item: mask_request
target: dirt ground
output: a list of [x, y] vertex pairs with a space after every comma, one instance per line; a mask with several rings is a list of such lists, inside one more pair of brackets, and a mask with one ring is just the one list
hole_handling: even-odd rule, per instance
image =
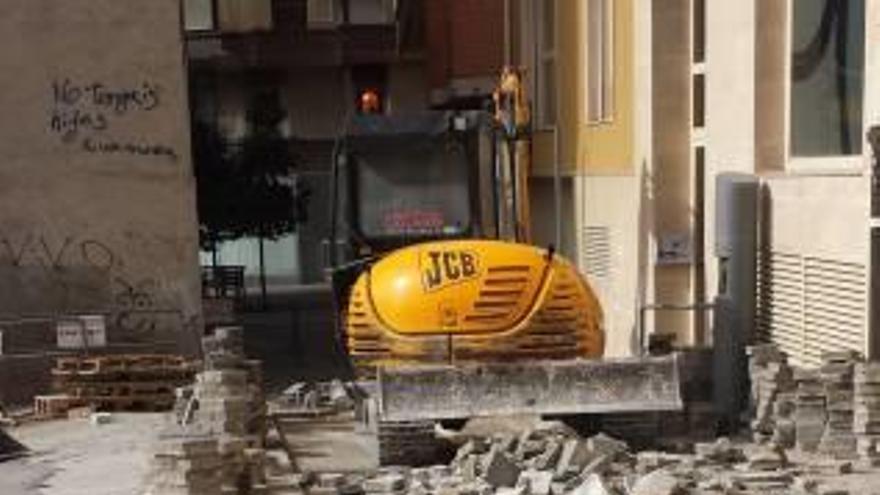
[[[60, 420], [30, 423], [8, 431], [32, 450], [34, 455], [0, 464], [0, 495], [139, 495], [144, 492], [144, 478], [148, 473], [152, 442], [166, 420], [166, 415], [147, 413], [114, 413], [109, 424], [93, 425], [86, 419]], [[321, 472], [372, 471], [378, 466], [377, 446], [373, 435], [356, 431], [355, 423], [345, 420], [332, 420], [320, 422], [284, 422], [288, 440], [294, 449], [299, 467], [307, 471]]]
[[[142, 495], [144, 488], [144, 478], [148, 474], [151, 445], [168, 416], [160, 414], [138, 413], [118, 413], [108, 424], [93, 425], [86, 419], [61, 420], [31, 423], [9, 430], [12, 435], [32, 449], [34, 455], [0, 464], [0, 495]], [[353, 421], [343, 418], [316, 422], [291, 421], [284, 424], [288, 440], [295, 450], [298, 465], [305, 471], [320, 472], [370, 472], [377, 468], [376, 442], [373, 436], [358, 429]], [[867, 470], [856, 467], [850, 474], [814, 473], [810, 476], [821, 483], [816, 493], [830, 493], [843, 489], [851, 495], [880, 495], [880, 469]], [[816, 459], [806, 459], [792, 453], [789, 458], [796, 465], [815, 465]], [[495, 425], [481, 425], [493, 431]], [[473, 432], [479, 435], [479, 427]]]

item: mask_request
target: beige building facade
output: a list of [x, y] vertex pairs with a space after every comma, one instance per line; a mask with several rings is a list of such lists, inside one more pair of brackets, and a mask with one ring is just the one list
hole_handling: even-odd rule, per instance
[[[783, 0], [779, 1], [713, 2], [706, 0], [545, 0], [540, 8], [511, 2], [512, 62], [527, 66], [538, 123], [534, 140], [533, 203], [546, 240], [569, 239], [569, 252], [599, 292], [606, 312], [609, 355], [637, 354], [650, 334], [669, 334], [677, 346], [700, 346], [712, 343], [713, 323], [711, 312], [692, 309], [655, 310], [655, 306], [691, 308], [712, 304], [720, 284], [716, 244], [716, 177], [726, 171], [753, 174], [760, 183], [758, 273], [757, 332], [750, 338], [776, 341], [800, 364], [816, 364], [822, 352], [847, 348], [873, 355], [875, 342], [870, 330], [872, 269], [871, 258], [872, 152], [865, 135], [878, 120], [880, 100], [869, 90], [880, 75], [880, 51], [870, 41], [880, 38], [880, 6], [868, 1]], [[549, 100], [555, 104], [551, 126], [540, 121]], [[555, 218], [560, 229], [547, 229], [547, 218]], [[554, 208], [555, 191], [562, 191], [561, 199]], [[553, 23], [541, 16], [553, 11]], [[551, 38], [553, 50], [541, 48]], [[554, 87], [552, 99], [543, 92]]]

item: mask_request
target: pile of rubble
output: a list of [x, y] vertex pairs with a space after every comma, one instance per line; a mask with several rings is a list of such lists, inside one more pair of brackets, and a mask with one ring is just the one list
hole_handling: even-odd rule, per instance
[[503, 434], [487, 438], [472, 438], [459, 448], [451, 464], [418, 468], [388, 467], [371, 474], [357, 473], [327, 473], [298, 476], [296, 486], [300, 492], [312, 495], [547, 495], [674, 495], [722, 493], [757, 494], [764, 493], [847, 494], [834, 486], [834, 480], [815, 474], [829, 467], [791, 462], [782, 448], [770, 443], [763, 445], [738, 445], [725, 438], [694, 445], [694, 454], [673, 454], [655, 451], [632, 452], [627, 444], [604, 434], [583, 438], [560, 423], [548, 422], [517, 434]]

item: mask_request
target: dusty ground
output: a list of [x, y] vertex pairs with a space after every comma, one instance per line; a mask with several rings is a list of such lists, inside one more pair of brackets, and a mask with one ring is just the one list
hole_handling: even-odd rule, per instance
[[86, 419], [62, 420], [28, 424], [8, 431], [33, 451], [33, 456], [0, 464], [0, 495], [132, 495], [141, 493], [143, 476], [147, 473], [150, 448], [154, 433], [162, 426], [164, 416], [156, 414], [114, 414], [109, 424], [94, 426]]
[[[34, 451], [31, 457], [0, 463], [0, 495], [140, 495], [143, 491], [143, 480], [148, 472], [151, 444], [166, 419], [162, 414], [129, 413], [112, 415], [110, 424], [95, 426], [85, 419], [48, 421], [28, 424], [8, 431], [17, 439]], [[352, 421], [330, 421], [316, 423], [284, 422], [288, 440], [295, 447], [298, 465], [306, 471], [368, 471], [377, 468], [376, 442], [373, 436], [356, 432]]]

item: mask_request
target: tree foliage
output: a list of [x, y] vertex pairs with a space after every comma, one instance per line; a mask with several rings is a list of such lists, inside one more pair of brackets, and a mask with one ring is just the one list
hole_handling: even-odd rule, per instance
[[210, 249], [220, 242], [246, 237], [274, 239], [295, 231], [297, 223], [305, 220], [308, 192], [292, 178], [295, 165], [288, 141], [280, 132], [279, 125], [286, 116], [278, 101], [277, 94], [272, 91], [257, 91], [251, 99], [246, 116], [248, 127], [244, 140], [231, 147], [216, 129], [207, 124], [195, 122], [193, 129], [193, 153], [198, 183], [198, 202], [200, 222], [201, 243], [204, 248]]

